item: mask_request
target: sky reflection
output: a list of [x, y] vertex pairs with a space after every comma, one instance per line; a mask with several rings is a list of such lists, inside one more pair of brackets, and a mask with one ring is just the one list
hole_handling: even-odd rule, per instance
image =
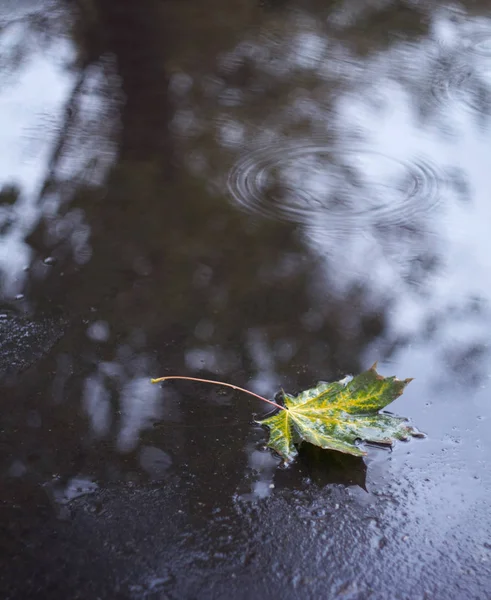
[[[182, 460], [193, 423], [215, 425], [207, 409], [232, 410], [236, 399], [214, 392], [193, 404], [184, 396], [148, 386], [148, 377], [174, 372], [234, 380], [271, 397], [282, 385], [290, 391], [359, 370], [378, 359], [384, 371], [418, 378], [405, 396], [400, 412], [414, 418], [420, 428], [441, 437], [463, 422], [481, 432], [489, 377], [489, 308], [491, 299], [487, 143], [491, 105], [491, 20], [448, 9], [426, 7], [424, 20], [410, 11], [403, 25], [394, 24], [391, 37], [374, 22], [362, 35], [360, 27], [372, 9], [345, 4], [335, 9], [267, 11], [261, 24], [218, 39], [206, 60], [194, 60], [177, 42], [170, 48], [147, 36], [146, 21], [136, 23], [146, 34], [139, 53], [127, 52], [126, 37], [140, 29], [114, 30], [96, 44], [67, 33], [85, 31], [75, 17], [56, 10], [47, 34], [39, 36], [39, 8], [11, 21], [0, 37], [0, 54], [11, 67], [0, 93], [4, 145], [0, 151], [0, 291], [6, 315], [55, 309], [69, 316], [71, 330], [56, 352], [54, 381], [47, 386], [58, 407], [73, 402], [87, 421], [89, 445], [108, 443], [111, 453], [133, 457], [133, 468], [158, 477], [177, 463], [170, 440], [180, 439]], [[238, 403], [238, 445], [247, 449], [237, 473], [263, 461], [247, 430], [252, 405]], [[155, 423], [168, 421], [184, 427], [165, 439], [153, 439]], [[273, 471], [268, 464], [256, 481], [260, 495], [267, 495]], [[471, 395], [471, 409], [458, 395], [446, 396], [456, 383]]]

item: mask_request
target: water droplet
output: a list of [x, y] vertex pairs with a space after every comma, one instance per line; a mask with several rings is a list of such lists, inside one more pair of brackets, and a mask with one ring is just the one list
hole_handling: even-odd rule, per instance
[[52, 256], [45, 258], [43, 261], [44, 264], [48, 266], [53, 266], [56, 264], [57, 260], [55, 257], [50, 257]]

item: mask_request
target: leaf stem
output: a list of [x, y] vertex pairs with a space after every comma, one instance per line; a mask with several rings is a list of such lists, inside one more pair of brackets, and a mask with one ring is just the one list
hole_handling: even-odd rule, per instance
[[225, 386], [245, 393], [255, 397], [282, 410], [286, 410], [284, 407], [253, 392], [243, 388], [224, 382], [204, 379], [192, 377], [182, 376], [167, 376], [155, 379], [150, 379], [153, 384], [173, 379], [178, 379], [199, 382], [212, 384], [221, 386]]

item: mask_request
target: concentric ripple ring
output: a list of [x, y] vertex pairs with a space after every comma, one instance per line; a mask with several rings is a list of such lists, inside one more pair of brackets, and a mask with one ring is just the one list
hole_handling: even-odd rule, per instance
[[230, 171], [228, 179], [228, 189], [236, 204], [247, 212], [275, 220], [336, 231], [348, 231], [365, 228], [375, 224], [385, 226], [410, 223], [414, 218], [435, 208], [440, 202], [439, 189], [441, 178], [436, 169], [428, 160], [417, 158], [400, 160], [363, 147], [345, 149], [322, 143], [304, 142], [305, 143], [263, 147], [241, 157]]

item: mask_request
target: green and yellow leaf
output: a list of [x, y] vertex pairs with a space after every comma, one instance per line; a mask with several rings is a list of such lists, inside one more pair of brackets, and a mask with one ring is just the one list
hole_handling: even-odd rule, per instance
[[305, 441], [320, 447], [358, 456], [362, 456], [367, 453], [358, 445], [358, 441], [364, 441], [391, 445], [395, 439], [405, 440], [413, 436], [422, 438], [422, 434], [408, 424], [406, 419], [379, 412], [404, 392], [405, 387], [412, 379], [399, 380], [394, 377], [384, 377], [377, 373], [375, 363], [370, 369], [352, 379], [348, 378], [332, 383], [319, 383], [316, 387], [306, 390], [295, 396], [283, 393], [284, 409], [274, 415], [261, 421], [270, 431], [268, 446], [278, 453], [286, 462], [290, 462], [297, 456], [299, 444]]

